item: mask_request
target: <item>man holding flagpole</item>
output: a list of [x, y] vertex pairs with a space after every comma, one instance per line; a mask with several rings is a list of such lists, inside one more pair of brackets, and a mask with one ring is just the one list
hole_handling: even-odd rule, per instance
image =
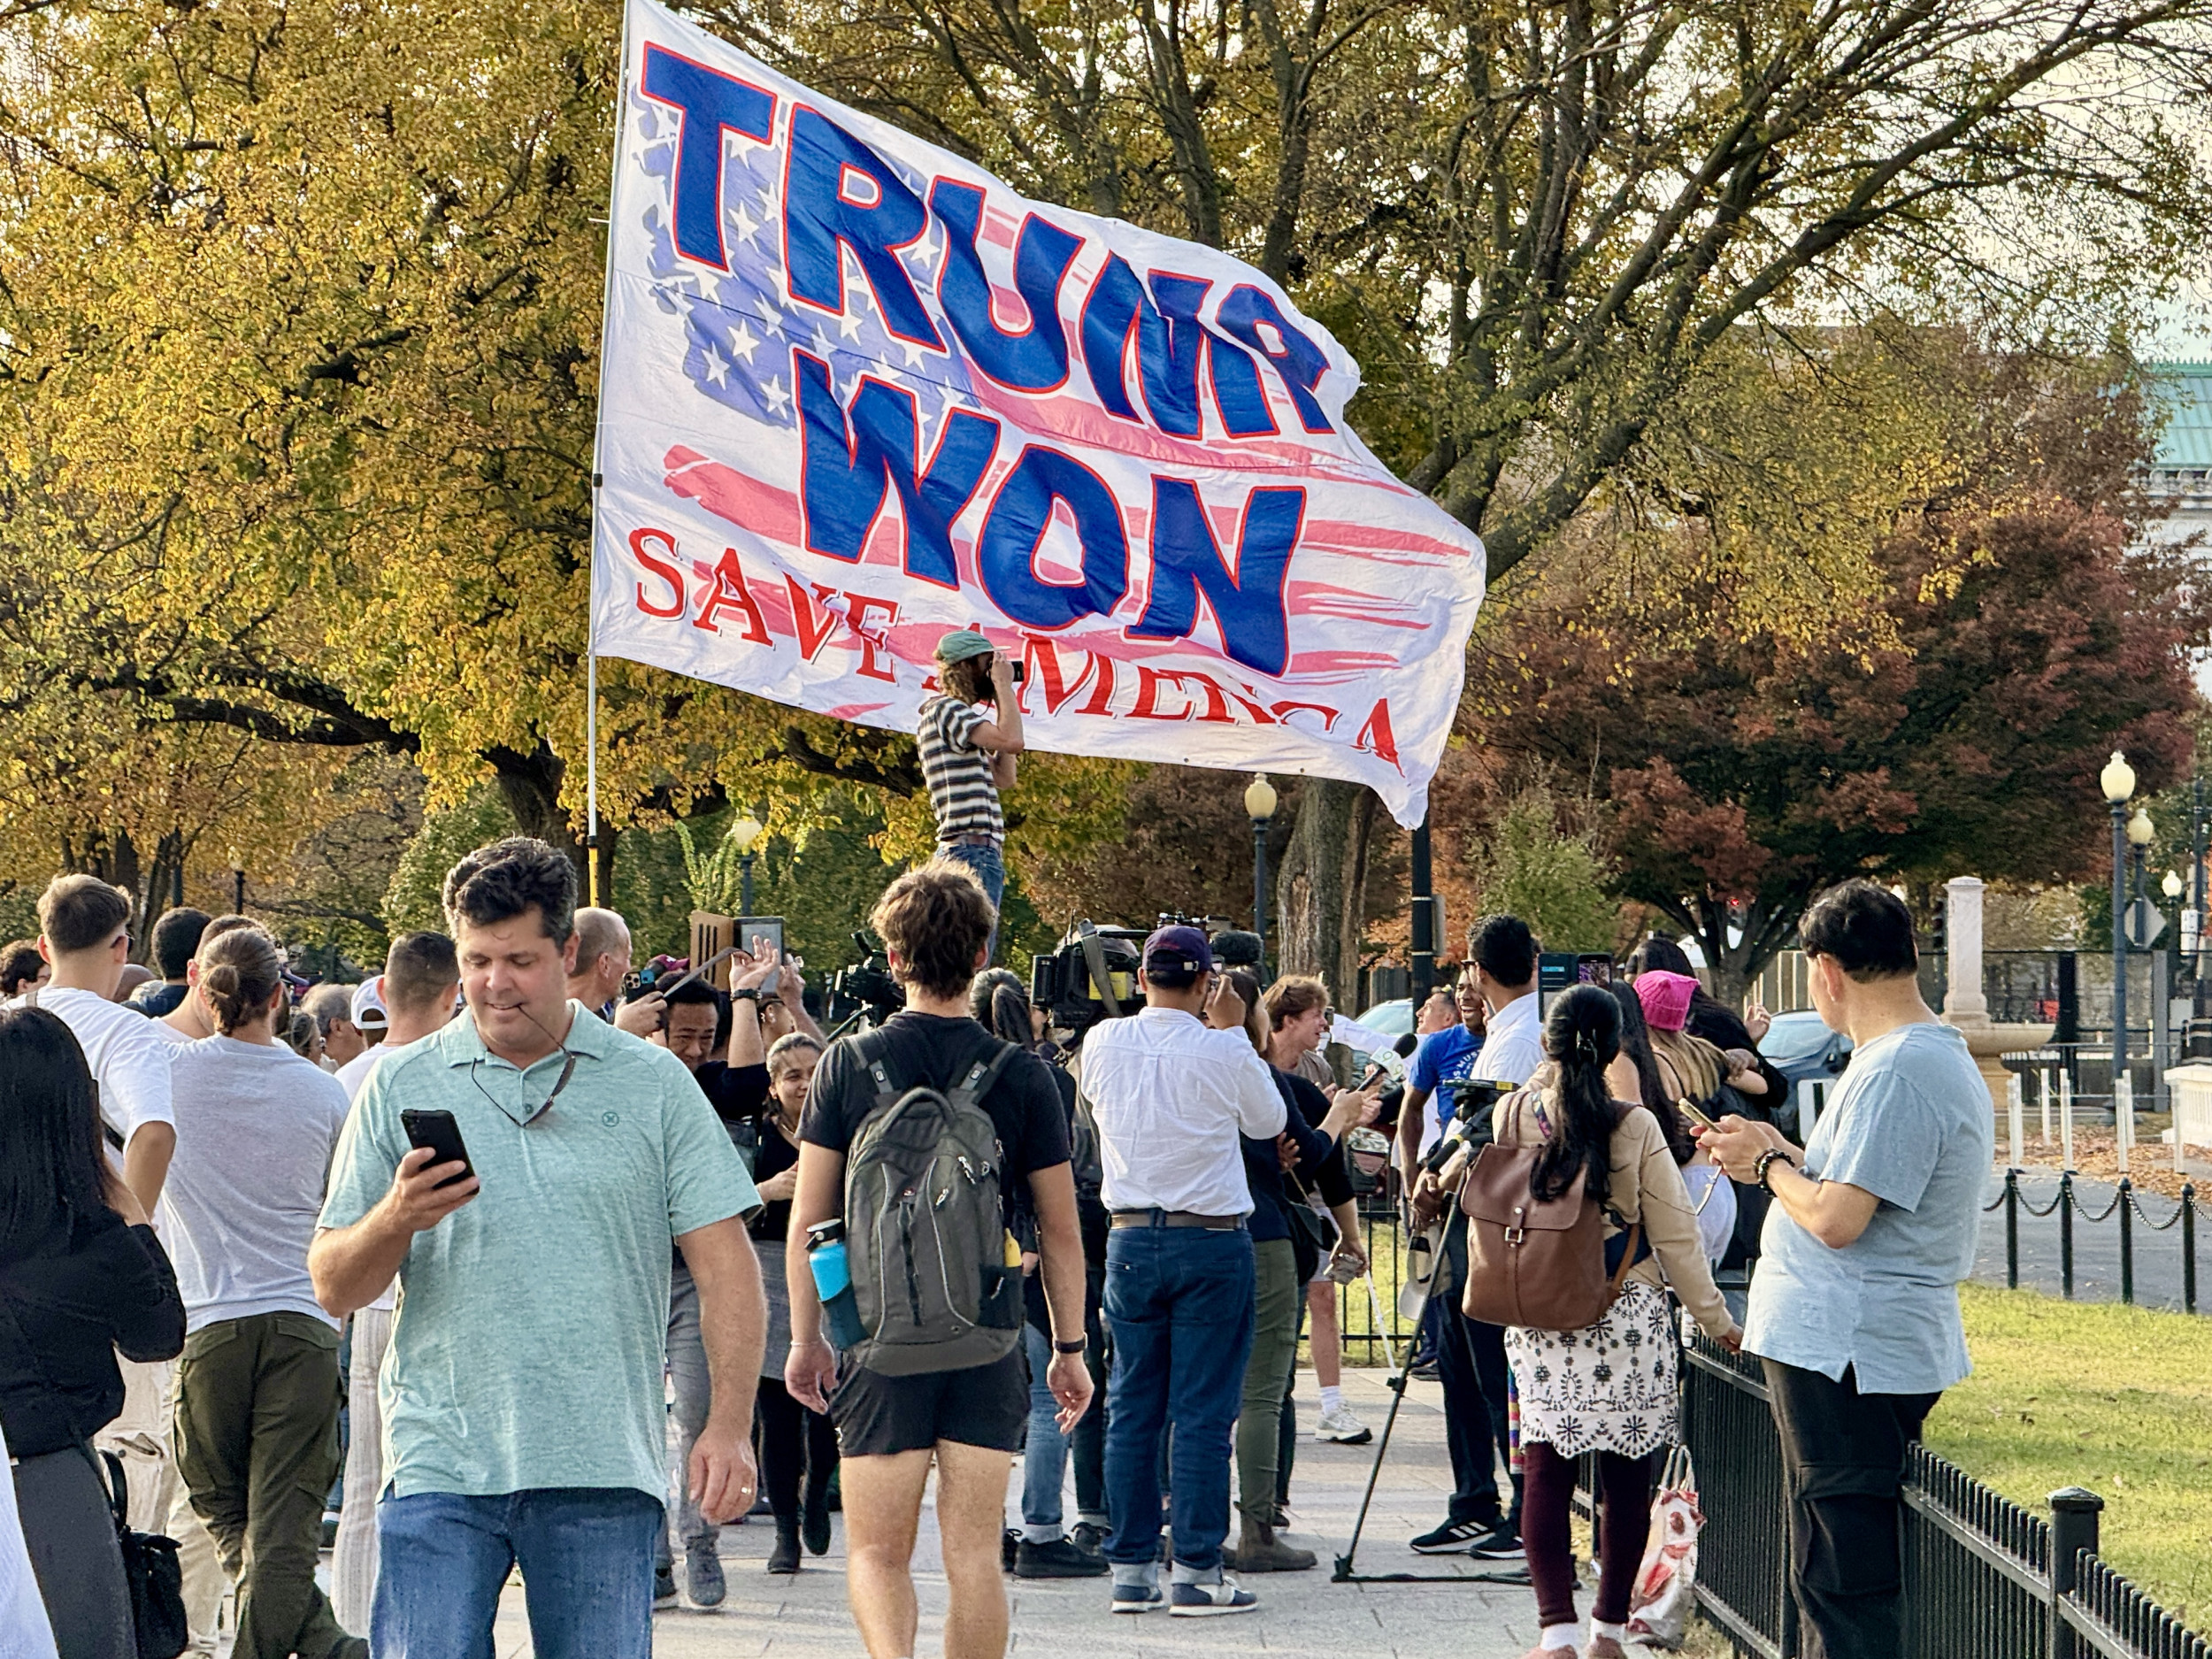
[[[918, 736], [921, 764], [936, 821], [940, 853], [972, 871], [997, 911], [1006, 882], [1003, 858], [1004, 819], [999, 795], [1016, 782], [1018, 757], [1024, 747], [1021, 714], [1012, 666], [979, 631], [964, 629], [945, 634], [934, 650], [941, 691], [920, 704]], [[995, 921], [987, 952], [995, 952], [997, 928]]]

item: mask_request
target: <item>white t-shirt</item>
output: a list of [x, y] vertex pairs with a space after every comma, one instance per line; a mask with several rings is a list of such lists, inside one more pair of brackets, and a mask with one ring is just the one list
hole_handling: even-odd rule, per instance
[[111, 1002], [87, 990], [47, 986], [38, 989], [35, 1004], [63, 1019], [77, 1038], [98, 1088], [100, 1112], [104, 1124], [122, 1137], [125, 1148], [141, 1127], [149, 1123], [173, 1124], [169, 1045], [155, 1033], [159, 1024], [135, 1009]]
[[357, 1098], [376, 1063], [388, 1050], [387, 1043], [380, 1042], [366, 1048], [353, 1059], [336, 1068], [334, 1074], [337, 1081], [343, 1086], [349, 1102]]
[[179, 1144], [164, 1193], [162, 1236], [173, 1263], [191, 1333], [221, 1321], [276, 1312], [298, 1312], [336, 1325], [316, 1302], [306, 1261], [324, 1199], [327, 1173], [349, 1108], [341, 1085], [284, 1044], [262, 1045], [217, 1035], [173, 1051]]

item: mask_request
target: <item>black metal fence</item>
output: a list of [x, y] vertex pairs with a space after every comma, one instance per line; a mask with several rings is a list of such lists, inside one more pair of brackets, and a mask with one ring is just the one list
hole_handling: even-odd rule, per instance
[[[1903, 1560], [1909, 1659], [2212, 1659], [2212, 1647], [2098, 1558], [2101, 1498], [2078, 1487], [2053, 1494], [2047, 1518], [2011, 1502], [1924, 1448], [1915, 1447], [1906, 1467]], [[1683, 1373], [1683, 1435], [1695, 1460], [1704, 1515], [1697, 1594], [1701, 1609], [1742, 1658], [1793, 1659], [1801, 1650], [1797, 1611], [1788, 1586], [1788, 1507], [1779, 1444], [1759, 1365], [1697, 1335], [1686, 1353]]]

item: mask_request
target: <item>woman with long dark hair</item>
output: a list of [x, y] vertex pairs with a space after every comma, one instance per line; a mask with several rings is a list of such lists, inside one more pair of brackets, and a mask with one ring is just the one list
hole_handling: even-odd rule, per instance
[[120, 1413], [125, 1392], [115, 1354], [142, 1363], [171, 1359], [183, 1348], [186, 1316], [173, 1271], [137, 1201], [104, 1158], [93, 1079], [75, 1036], [57, 1015], [36, 1008], [0, 1009], [0, 1421], [12, 1461], [16, 1497], [35, 1574], [49, 1613], [60, 1659], [135, 1659], [129, 1594], [104, 1476], [90, 1438]]
[[[1674, 1097], [1667, 1090], [1640, 994], [1631, 984], [1617, 980], [1609, 987], [1620, 1007], [1623, 1023], [1621, 1053], [1607, 1074], [1615, 1099], [1638, 1098], [1660, 1123], [1697, 1214], [1701, 1236], [1709, 1261], [1718, 1263], [1725, 1253], [1735, 1227], [1738, 1210], [1734, 1187], [1709, 1156], [1699, 1147]], [[1622, 1087], [1625, 1069], [1633, 1072], [1637, 1085], [1632, 1091]]]
[[1676, 1438], [1677, 1334], [1665, 1286], [1670, 1285], [1708, 1333], [1733, 1345], [1741, 1335], [1715, 1286], [1681, 1175], [1658, 1118], [1642, 1104], [1610, 1098], [1606, 1071], [1621, 1051], [1622, 1007], [1604, 987], [1572, 987], [1555, 1002], [1544, 1024], [1548, 1072], [1495, 1108], [1496, 1139], [1502, 1147], [1540, 1147], [1530, 1183], [1540, 1202], [1565, 1196], [1579, 1176], [1586, 1198], [1601, 1206], [1609, 1241], [1637, 1225], [1651, 1253], [1631, 1266], [1616, 1302], [1594, 1325], [1565, 1333], [1509, 1325], [1504, 1342], [1519, 1387], [1525, 1481], [1523, 1533], [1542, 1632], [1528, 1659], [1550, 1659], [1577, 1652], [1576, 1575], [1569, 1514], [1577, 1458], [1600, 1453], [1601, 1575], [1586, 1659], [1624, 1659], [1629, 1595], [1647, 1535], [1652, 1454]]

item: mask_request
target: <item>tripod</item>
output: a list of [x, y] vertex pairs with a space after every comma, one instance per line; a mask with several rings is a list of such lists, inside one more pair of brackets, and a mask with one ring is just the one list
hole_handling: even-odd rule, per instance
[[[1376, 1448], [1374, 1460], [1352, 1535], [1343, 1553], [1335, 1557], [1331, 1582], [1346, 1584], [1451, 1583], [1527, 1586], [1531, 1581], [1525, 1568], [1502, 1568], [1491, 1571], [1427, 1574], [1403, 1572], [1362, 1574], [1355, 1570], [1356, 1558], [1397, 1418], [1404, 1401], [1413, 1363], [1414, 1345], [1409, 1342], [1404, 1356], [1387, 1383], [1394, 1395]], [[1417, 1328], [1427, 1310], [1434, 1276], [1424, 1286], [1413, 1322]], [[1464, 1343], [1464, 1332], [1455, 1320], [1448, 1325], [1448, 1340]], [[1371, 1298], [1374, 1294], [1371, 1278]]]

